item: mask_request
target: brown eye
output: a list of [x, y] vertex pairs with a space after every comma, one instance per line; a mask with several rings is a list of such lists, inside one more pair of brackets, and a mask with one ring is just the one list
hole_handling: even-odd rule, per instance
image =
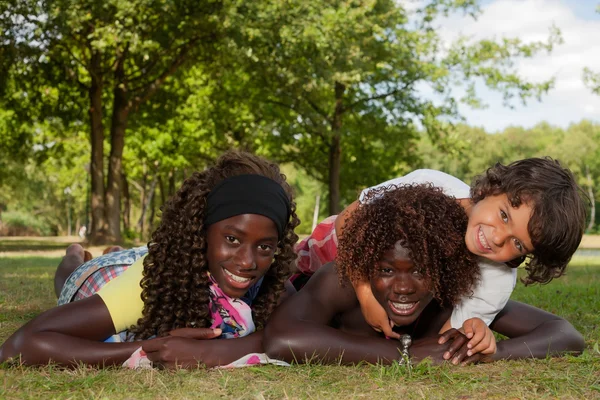
[[227, 241], [233, 244], [239, 243], [238, 239], [233, 236], [229, 235], [226, 235], [225, 238]]

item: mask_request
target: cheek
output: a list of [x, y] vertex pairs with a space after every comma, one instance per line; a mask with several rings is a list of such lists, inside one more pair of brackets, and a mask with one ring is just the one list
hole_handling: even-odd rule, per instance
[[261, 273], [262, 275], [266, 274], [273, 264], [274, 262], [274, 256], [270, 257], [260, 256], [256, 258], [256, 264], [258, 269]]
[[371, 279], [371, 289], [374, 296], [381, 304], [383, 298], [385, 298], [386, 294], [389, 290], [389, 281], [384, 278], [376, 277]]
[[228, 249], [224, 246], [212, 246], [207, 249], [206, 256], [209, 268], [213, 268], [217, 266], [221, 262], [230, 258]]

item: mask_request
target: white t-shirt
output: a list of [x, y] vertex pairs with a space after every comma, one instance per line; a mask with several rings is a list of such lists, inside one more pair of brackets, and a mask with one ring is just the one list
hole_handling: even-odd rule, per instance
[[[479, 282], [474, 289], [472, 297], [466, 297], [454, 308], [451, 318], [451, 324], [453, 328], [460, 329], [465, 320], [476, 317], [482, 319], [488, 326], [495, 317], [505, 306], [515, 286], [517, 273], [516, 268], [510, 268], [506, 264], [494, 262], [480, 257], [478, 261], [481, 273]], [[430, 183], [441, 188], [445, 194], [460, 199], [470, 197], [470, 187], [459, 179], [443, 172], [427, 169], [420, 169], [412, 172], [402, 177], [395, 178], [362, 191], [359, 197], [361, 204], [371, 189], [393, 185], [400, 186], [410, 184]]]

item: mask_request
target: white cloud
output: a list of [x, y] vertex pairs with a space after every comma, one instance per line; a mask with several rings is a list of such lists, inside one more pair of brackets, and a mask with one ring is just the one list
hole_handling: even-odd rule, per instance
[[[551, 54], [540, 54], [532, 59], [519, 60], [516, 64], [518, 73], [529, 80], [540, 81], [555, 78], [555, 87], [548, 95], [544, 96], [541, 103], [531, 99], [526, 107], [515, 101], [513, 110], [502, 107], [502, 97], [478, 85], [479, 94], [489, 106], [486, 110], [472, 110], [466, 107], [460, 109], [471, 125], [482, 125], [491, 131], [500, 130], [509, 125], [531, 126], [543, 120], [565, 127], [572, 122], [577, 122], [583, 118], [600, 120], [600, 96], [594, 95], [584, 85], [582, 79], [582, 69], [587, 66], [600, 71], [600, 19], [586, 19], [576, 15], [569, 0], [495, 0], [482, 7], [484, 13], [476, 20], [456, 15], [439, 21], [440, 35], [450, 41], [462, 34], [478, 39], [485, 38], [517, 37], [525, 42], [547, 40], [552, 24], [560, 29], [564, 43], [556, 47]], [[594, 14], [595, 3], [589, 0], [589, 13]]]

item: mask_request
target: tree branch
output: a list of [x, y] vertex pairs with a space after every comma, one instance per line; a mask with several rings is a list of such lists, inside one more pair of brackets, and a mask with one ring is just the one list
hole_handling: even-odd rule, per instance
[[359, 104], [374, 100], [382, 99], [400, 92], [406, 89], [409, 85], [413, 83], [414, 82], [411, 82], [404, 85], [400, 88], [395, 89], [389, 92], [366, 98], [360, 99], [352, 103], [348, 106], [345, 108], [349, 110], [353, 108]]
[[330, 119], [327, 113], [323, 110], [307, 96], [309, 94], [304, 91], [302, 94], [302, 96], [313, 109], [320, 115], [326, 119], [326, 121], [330, 122]]
[[191, 49], [200, 39], [200, 36], [192, 39], [183, 46], [180, 49], [179, 53], [171, 63], [156, 79], [148, 85], [145, 86], [144, 92], [140, 95], [135, 97], [131, 104], [132, 109], [137, 110], [141, 104], [148, 100], [162, 85], [167, 78], [174, 73], [185, 60], [187, 55]]

